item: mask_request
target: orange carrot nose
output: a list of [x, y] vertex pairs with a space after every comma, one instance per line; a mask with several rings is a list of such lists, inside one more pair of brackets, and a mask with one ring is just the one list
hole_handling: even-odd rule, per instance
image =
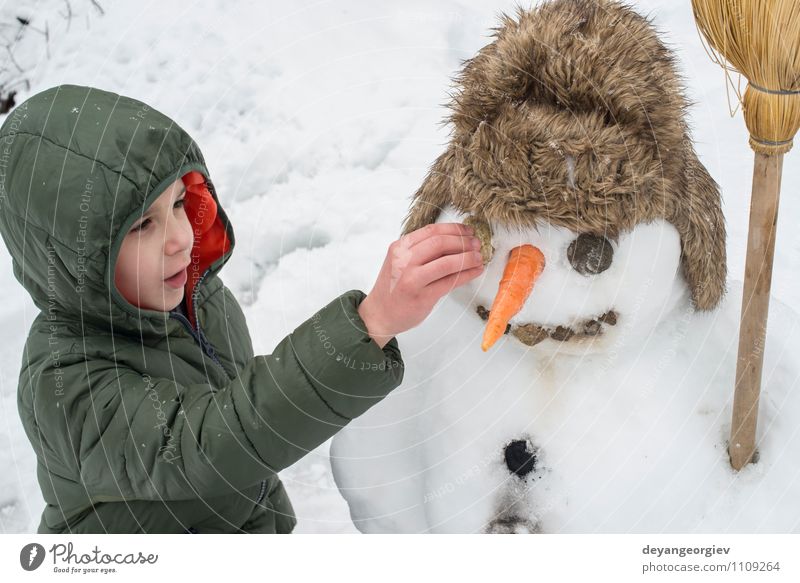
[[531, 292], [535, 282], [544, 269], [545, 261], [543, 253], [535, 246], [527, 244], [513, 248], [510, 252], [498, 290], [491, 307], [481, 346], [483, 351], [487, 351], [504, 333], [509, 320], [520, 311]]

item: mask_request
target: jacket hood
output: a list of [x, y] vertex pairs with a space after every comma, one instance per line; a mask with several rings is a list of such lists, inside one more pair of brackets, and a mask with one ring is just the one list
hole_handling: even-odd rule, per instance
[[205, 186], [216, 204], [218, 228], [223, 232], [228, 244], [206, 260], [204, 284], [217, 275], [232, 253], [235, 243], [233, 229], [212, 185], [202, 153], [191, 136], [170, 118], [139, 100], [91, 87], [59, 85], [32, 96], [9, 113], [0, 130], [0, 232], [12, 258], [14, 274], [49, 321], [72, 321], [108, 332], [160, 337], [181, 324], [166, 312], [140, 308], [125, 300], [114, 284], [115, 267], [122, 240], [136, 219], [176, 180], [195, 170], [205, 179]]
[[456, 89], [449, 107], [452, 136], [445, 152], [435, 161], [415, 196], [403, 228], [405, 234], [435, 221], [443, 208], [450, 204], [462, 212], [508, 227], [528, 228], [544, 222], [585, 233], [615, 238], [639, 224], [662, 218], [674, 224], [681, 237], [683, 272], [697, 309], [711, 309], [718, 304], [724, 292], [726, 274], [725, 227], [719, 188], [696, 156], [685, 117], [688, 105], [674, 55], [661, 41], [652, 23], [621, 2], [606, 0], [552, 0], [530, 10], [518, 9], [516, 18], [503, 15], [492, 42], [466, 61], [454, 81]]

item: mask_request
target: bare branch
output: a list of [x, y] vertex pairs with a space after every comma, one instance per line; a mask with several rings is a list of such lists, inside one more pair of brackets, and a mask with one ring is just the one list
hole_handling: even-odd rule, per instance
[[65, 6], [66, 4], [67, 13], [64, 17], [66, 18], [67, 22], [67, 32], [70, 30], [72, 17], [72, 9], [69, 0], [64, 0]]
[[23, 69], [17, 62], [10, 47], [11, 46], [5, 46], [7, 52], [10, 60], [14, 65], [20, 73], [24, 73]]

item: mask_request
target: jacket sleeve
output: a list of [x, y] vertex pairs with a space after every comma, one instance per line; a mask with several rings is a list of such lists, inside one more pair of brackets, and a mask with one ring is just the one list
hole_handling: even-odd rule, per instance
[[356, 308], [366, 294], [352, 289], [329, 303], [278, 343], [271, 355], [253, 357], [230, 384], [218, 389], [206, 384], [181, 384], [174, 379], [156, 378], [93, 359], [80, 363], [91, 383], [91, 404], [83, 422], [79, 443], [73, 445], [86, 491], [94, 500], [145, 499], [182, 499], [214, 495], [249, 486], [287, 467], [330, 438], [350, 420], [364, 413], [402, 383], [404, 368], [396, 337], [382, 348], [370, 338]]

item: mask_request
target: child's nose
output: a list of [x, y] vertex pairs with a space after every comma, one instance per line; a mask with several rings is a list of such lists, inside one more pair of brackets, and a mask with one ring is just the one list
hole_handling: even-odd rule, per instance
[[178, 216], [173, 216], [169, 219], [166, 227], [165, 240], [165, 254], [170, 255], [188, 248], [192, 245], [193, 237], [191, 225], [186, 216], [182, 214]]

